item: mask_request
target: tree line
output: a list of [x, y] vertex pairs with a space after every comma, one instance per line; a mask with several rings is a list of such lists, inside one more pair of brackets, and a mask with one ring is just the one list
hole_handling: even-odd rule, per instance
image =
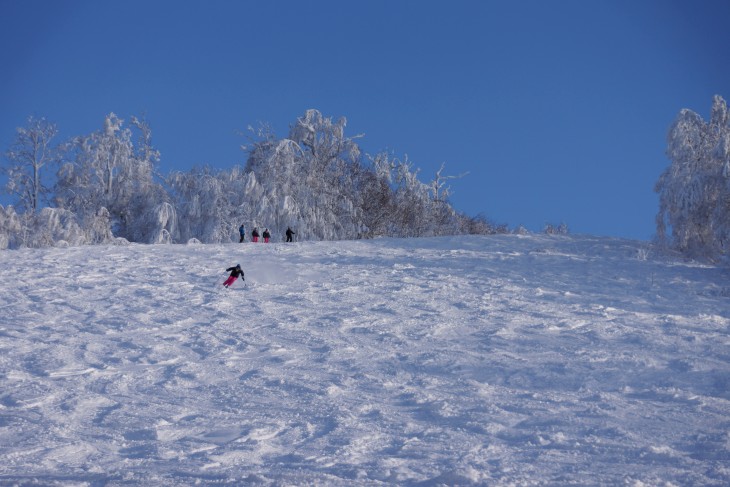
[[384, 152], [373, 155], [363, 154], [354, 137], [345, 134], [346, 118], [334, 120], [310, 109], [291, 126], [287, 138], [278, 138], [266, 125], [252, 131], [246, 165], [217, 170], [207, 165], [161, 175], [159, 168], [161, 156], [152, 143], [152, 131], [146, 120], [131, 116], [128, 124], [111, 112], [98, 132], [58, 142], [58, 127], [44, 118], [29, 118], [26, 126], [18, 128], [15, 140], [5, 155], [2, 168], [7, 180], [5, 190], [15, 197], [15, 205], [0, 208], [0, 249], [9, 248], [132, 242], [147, 243], [220, 243], [237, 241], [239, 225], [267, 227], [280, 239], [287, 227], [296, 228], [300, 240], [332, 240], [383, 237], [408, 237], [507, 232], [505, 225], [496, 226], [481, 215], [471, 217], [455, 210], [449, 202], [451, 176], [443, 175], [443, 165], [428, 184], [421, 181], [413, 163]]

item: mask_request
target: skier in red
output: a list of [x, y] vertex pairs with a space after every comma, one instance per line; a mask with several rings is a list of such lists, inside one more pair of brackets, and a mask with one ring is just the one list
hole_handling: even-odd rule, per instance
[[239, 263], [235, 267], [231, 267], [225, 270], [231, 273], [227, 279], [223, 284], [224, 287], [229, 287], [236, 281], [239, 276], [245, 281], [244, 273]]

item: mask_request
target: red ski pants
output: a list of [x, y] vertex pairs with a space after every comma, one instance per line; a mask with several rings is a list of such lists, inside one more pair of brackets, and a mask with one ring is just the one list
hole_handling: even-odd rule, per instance
[[237, 277], [231, 276], [227, 277], [229, 278], [222, 284], [226, 287], [228, 287], [231, 285], [237, 280]]

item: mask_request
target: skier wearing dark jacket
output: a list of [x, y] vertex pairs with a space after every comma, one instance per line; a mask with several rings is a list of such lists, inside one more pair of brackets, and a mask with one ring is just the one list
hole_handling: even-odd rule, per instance
[[269, 243], [270, 235], [270, 233], [268, 229], [266, 228], [263, 233], [262, 235], [265, 243]]
[[252, 232], [252, 240], [254, 243], [258, 242], [259, 234], [258, 229], [255, 227]]
[[230, 274], [226, 281], [223, 283], [224, 287], [229, 287], [236, 281], [239, 276], [245, 281], [244, 273], [239, 263], [235, 267], [231, 267], [225, 270], [228, 272], [230, 272]]
[[286, 242], [292, 242], [292, 235], [296, 233], [292, 231], [290, 227], [288, 227], [286, 231]]

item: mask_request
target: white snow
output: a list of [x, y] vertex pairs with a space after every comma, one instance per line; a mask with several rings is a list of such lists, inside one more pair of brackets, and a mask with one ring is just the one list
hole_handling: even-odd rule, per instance
[[[730, 483], [730, 287], [725, 269], [663, 259], [646, 252], [645, 243], [606, 238], [508, 235], [503, 236], [278, 244], [94, 246], [0, 252], [0, 485], [473, 485], [726, 485]], [[225, 268], [240, 262], [247, 278], [224, 290]]]

